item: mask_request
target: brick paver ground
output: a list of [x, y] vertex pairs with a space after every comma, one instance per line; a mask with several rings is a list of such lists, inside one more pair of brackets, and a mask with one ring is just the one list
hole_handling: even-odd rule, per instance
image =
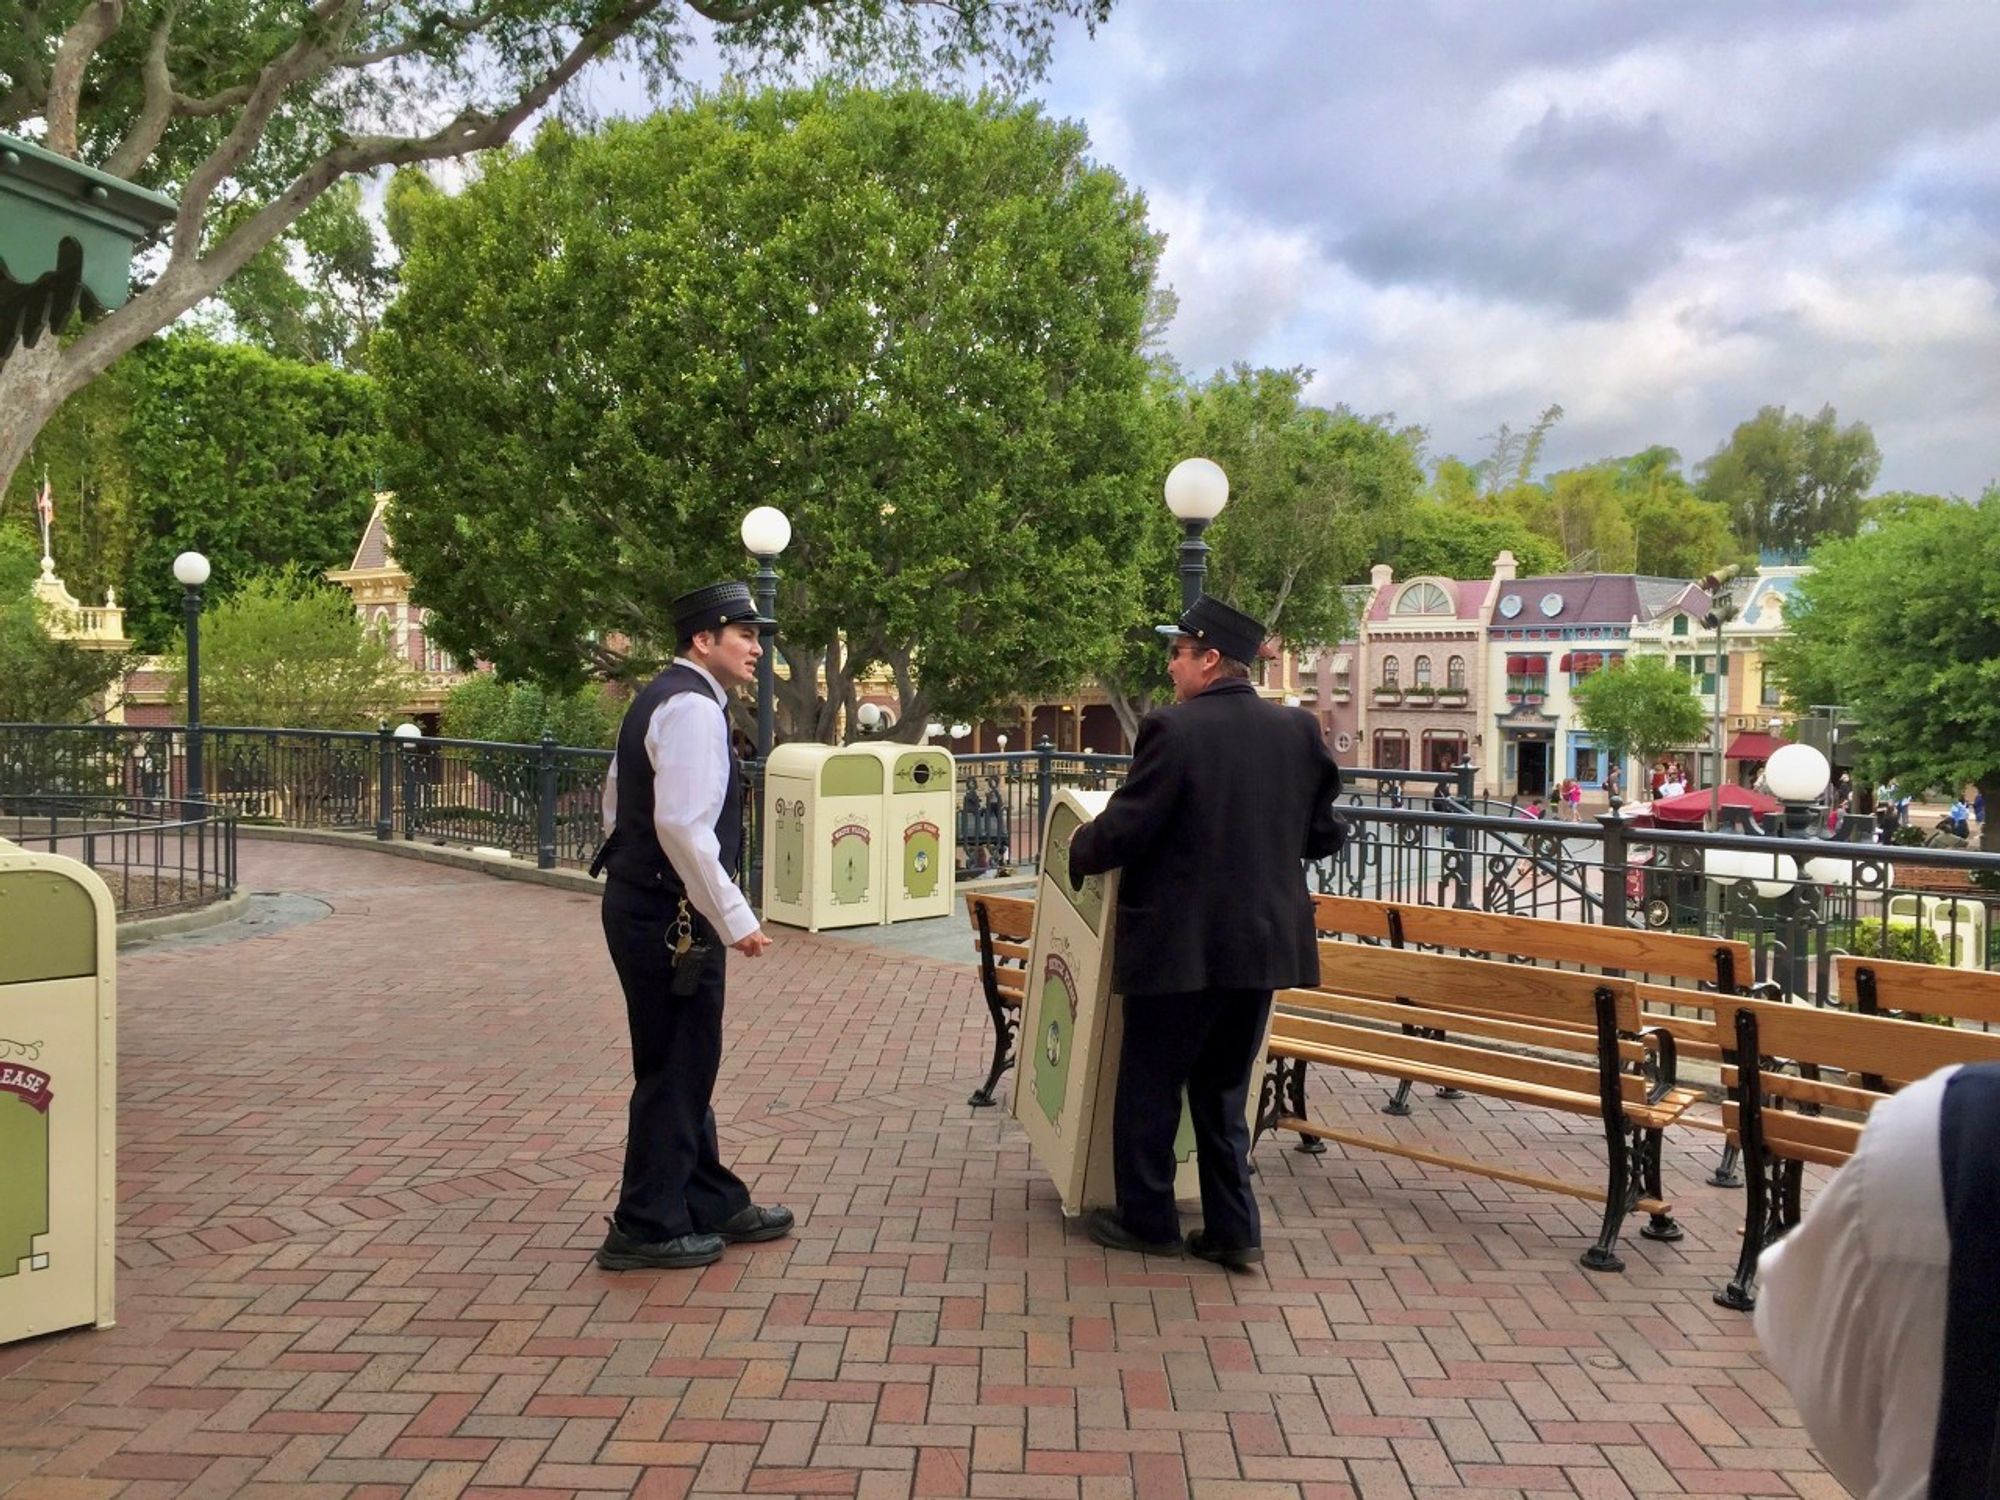
[[[1837, 1495], [1755, 1350], [1748, 1321], [1708, 1301], [1729, 1262], [1740, 1197], [1699, 1186], [1712, 1137], [1674, 1142], [1668, 1169], [1689, 1237], [1673, 1247], [1630, 1241], [1626, 1276], [1590, 1277], [1574, 1261], [1595, 1217], [1588, 1205], [1375, 1156], [1306, 1158], [1270, 1142], [1259, 1151], [1270, 1261], [1260, 1275], [1105, 1254], [1066, 1225], [1005, 1110], [970, 1111], [963, 1096], [984, 1070], [986, 1026], [970, 968], [785, 933], [771, 957], [732, 972], [730, 1044], [717, 1104], [727, 1152], [761, 1199], [797, 1209], [798, 1233], [696, 1273], [606, 1275], [589, 1262], [616, 1184], [625, 1097], [622, 1012], [590, 898], [357, 851], [250, 843], [243, 857], [247, 885], [320, 896], [326, 918], [241, 942], [137, 950], [122, 963], [119, 1327], [0, 1348], [0, 1492], [12, 1499], [236, 1495], [373, 1497], [683, 1495], [1178, 1497]], [[1399, 1131], [1591, 1175], [1599, 1141], [1585, 1125], [1494, 1105], [1425, 1101]], [[1316, 1078], [1316, 1108], [1382, 1126], [1372, 1085]]]

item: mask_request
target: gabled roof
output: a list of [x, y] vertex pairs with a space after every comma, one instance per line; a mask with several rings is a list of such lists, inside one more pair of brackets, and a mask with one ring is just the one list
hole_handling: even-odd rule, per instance
[[[1581, 574], [1512, 580], [1500, 584], [1494, 620], [1496, 629], [1518, 626], [1625, 625], [1635, 618], [1649, 620], [1678, 607], [1705, 614], [1709, 597], [1689, 581], [1628, 574]], [[1496, 612], [1509, 595], [1520, 597], [1522, 609], [1511, 619]], [[1542, 610], [1542, 601], [1552, 595], [1560, 600], [1560, 608], [1550, 615]]]
[[386, 520], [387, 494], [377, 497], [350, 567], [350, 572], [395, 567]]

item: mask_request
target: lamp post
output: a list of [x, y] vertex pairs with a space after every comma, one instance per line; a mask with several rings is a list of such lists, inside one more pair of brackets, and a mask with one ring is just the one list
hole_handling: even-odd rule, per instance
[[1731, 583], [1739, 569], [1733, 563], [1712, 573], [1702, 581], [1702, 587], [1710, 596], [1711, 606], [1702, 623], [1715, 631], [1715, 669], [1713, 700], [1714, 761], [1711, 800], [1711, 820], [1719, 829], [1724, 761], [1723, 721], [1727, 686], [1727, 662], [1724, 628], [1738, 614]]
[[200, 817], [205, 815], [205, 781], [203, 771], [200, 705], [199, 625], [202, 606], [202, 588], [210, 576], [211, 567], [207, 557], [195, 551], [185, 551], [176, 556], [172, 565], [173, 576], [183, 587], [184, 624], [188, 676], [186, 792], [191, 792], [191, 797], [184, 797], [184, 815]]
[[1209, 549], [1202, 534], [1228, 502], [1228, 478], [1220, 466], [1204, 456], [1182, 460], [1169, 473], [1163, 490], [1169, 511], [1184, 525], [1184, 539], [1179, 550], [1183, 609], [1191, 608], [1202, 591]]
[[[788, 518], [774, 506], [758, 506], [746, 514], [739, 530], [746, 549], [759, 560], [754, 589], [759, 615], [774, 621], [777, 578], [774, 559], [787, 548], [793, 532]], [[760, 626], [760, 635], [764, 649], [757, 668], [757, 724], [756, 753], [760, 763], [768, 760], [774, 736], [774, 670], [773, 649], [776, 624]]]

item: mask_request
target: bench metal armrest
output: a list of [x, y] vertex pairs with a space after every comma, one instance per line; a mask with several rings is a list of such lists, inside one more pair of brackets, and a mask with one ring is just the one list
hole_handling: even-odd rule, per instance
[[1645, 1100], [1649, 1105], [1657, 1103], [1677, 1085], [1677, 1041], [1670, 1032], [1660, 1027], [1647, 1027], [1640, 1032], [1640, 1040], [1650, 1043], [1650, 1049], [1656, 1059], [1656, 1076]]

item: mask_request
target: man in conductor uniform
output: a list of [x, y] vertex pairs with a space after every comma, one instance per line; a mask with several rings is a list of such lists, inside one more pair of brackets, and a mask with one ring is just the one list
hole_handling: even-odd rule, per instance
[[1311, 714], [1260, 699], [1248, 676], [1265, 636], [1259, 621], [1204, 594], [1171, 626], [1164, 626], [1176, 703], [1146, 716], [1139, 728], [1129, 775], [1097, 818], [1078, 829], [1068, 850], [1073, 880], [1121, 867], [1113, 983], [1124, 997], [1125, 1017], [1113, 1127], [1117, 1208], [1086, 1214], [1085, 1228], [1098, 1243], [1120, 1250], [1176, 1255], [1182, 1249], [1173, 1189], [1183, 1088], [1194, 1128], [1204, 1225], [1185, 1242], [1189, 1253], [1239, 1270], [1262, 1259], [1260, 1221], [1248, 1171], [1247, 1091], [1276, 989], [1318, 983], [1317, 945], [1302, 861], [1337, 852], [1343, 831], [1335, 807], [1340, 775]]
[[608, 840], [592, 869], [607, 872], [601, 921], [625, 997], [635, 1073], [620, 1199], [596, 1263], [609, 1270], [693, 1267], [719, 1260], [727, 1243], [771, 1240], [789, 1233], [794, 1218], [787, 1208], [754, 1206], [745, 1185], [721, 1162], [710, 1102], [721, 1059], [726, 947], [754, 959], [771, 944], [731, 874], [741, 855], [743, 776], [731, 746], [727, 714], [729, 691], [752, 681], [761, 654], [760, 619], [747, 586], [731, 580], [683, 594], [670, 605], [678, 645], [675, 663], [639, 692], [623, 718], [603, 799]]

